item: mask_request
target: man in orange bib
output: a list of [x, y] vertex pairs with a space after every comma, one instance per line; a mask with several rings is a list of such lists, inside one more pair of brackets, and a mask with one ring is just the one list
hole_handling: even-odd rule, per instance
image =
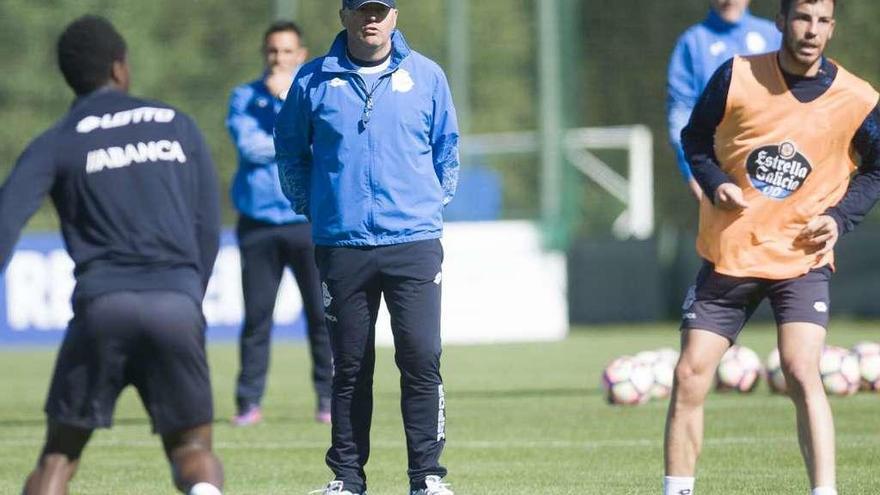
[[833, 248], [840, 235], [854, 229], [880, 196], [880, 110], [877, 91], [822, 54], [834, 31], [835, 0], [782, 0], [776, 23], [784, 38], [779, 52], [732, 59], [719, 68], [704, 91], [681, 138], [695, 178], [705, 193], [701, 202], [697, 249], [705, 263], [683, 307], [682, 349], [666, 424], [664, 493], [668, 495], [693, 495], [696, 464], [703, 438], [703, 405], [719, 361], [764, 297], [770, 301], [778, 327], [778, 342], [784, 374], [797, 414], [798, 437], [814, 495], [836, 495], [834, 431], [832, 416], [817, 367], [825, 339], [830, 307], [829, 282], [833, 268]]

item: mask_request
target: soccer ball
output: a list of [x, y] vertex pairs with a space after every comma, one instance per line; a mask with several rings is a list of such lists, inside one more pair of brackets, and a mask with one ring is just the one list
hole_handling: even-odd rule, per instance
[[762, 370], [760, 358], [752, 349], [734, 344], [723, 356], [716, 372], [716, 389], [720, 391], [752, 392], [758, 384]]
[[852, 353], [858, 357], [861, 379], [861, 390], [876, 391], [880, 390], [880, 343], [872, 342], [861, 342], [852, 347]]
[[660, 359], [659, 354], [655, 351], [643, 351], [638, 353], [633, 357], [637, 360], [647, 364], [651, 364]]
[[602, 383], [608, 402], [615, 405], [636, 405], [646, 403], [650, 398], [651, 389], [654, 384], [654, 377], [649, 366], [631, 356], [622, 356], [611, 362], [606, 368], [602, 377]]
[[637, 354], [634, 359], [642, 362], [651, 370], [653, 381], [649, 394], [651, 398], [660, 399], [666, 398], [670, 395], [673, 383], [674, 367], [674, 362], [670, 362], [667, 356], [662, 355], [659, 349], [658, 351], [644, 351]]
[[781, 365], [781, 360], [778, 348], [774, 348], [774, 350], [767, 356], [765, 373], [769, 388], [770, 388], [771, 392], [779, 394], [787, 394], [787, 386]]
[[850, 353], [847, 349], [835, 346], [826, 346], [822, 353], [820, 363], [820, 373], [826, 392], [830, 395], [838, 395], [842, 396], [851, 395], [858, 391], [860, 382], [859, 358], [854, 354]]
[[668, 364], [673, 368], [675, 367], [679, 359], [680, 355], [678, 351], [672, 348], [668, 347], [664, 347], [654, 351], [660, 359]]

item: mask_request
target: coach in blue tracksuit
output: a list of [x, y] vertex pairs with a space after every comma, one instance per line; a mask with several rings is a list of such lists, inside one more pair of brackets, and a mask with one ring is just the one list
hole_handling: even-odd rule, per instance
[[699, 199], [702, 192], [692, 174], [681, 145], [681, 132], [687, 123], [701, 93], [718, 67], [735, 55], [747, 55], [770, 52], [778, 49], [781, 41], [781, 34], [772, 22], [752, 15], [748, 10], [749, 0], [710, 0], [711, 10], [704, 21], [691, 27], [683, 33], [676, 43], [668, 68], [667, 101], [667, 118], [670, 143], [676, 152], [679, 167], [693, 194]]
[[296, 211], [310, 216], [334, 358], [332, 444], [326, 459], [336, 477], [324, 493], [362, 493], [366, 488], [365, 465], [369, 455], [369, 432], [371, 423], [375, 325], [382, 294], [389, 309], [402, 390], [401, 404], [407, 441], [411, 494], [450, 495], [439, 459], [445, 440], [445, 401], [440, 372], [440, 321], [442, 209], [454, 196], [458, 170], [458, 128], [447, 79], [438, 65], [410, 48], [396, 27], [397, 13], [394, 1], [344, 0], [340, 18], [346, 29], [337, 37], [328, 54], [301, 67], [275, 125], [275, 142], [283, 189]]
[[234, 89], [231, 96], [227, 125], [239, 156], [239, 167], [233, 181], [231, 193], [233, 202], [240, 214], [236, 232], [240, 249], [245, 316], [240, 339], [240, 368], [236, 390], [237, 413], [232, 422], [239, 426], [251, 425], [262, 421], [261, 401], [264, 394], [270, 355], [271, 328], [278, 289], [285, 267], [291, 267], [300, 290], [307, 322], [307, 332], [312, 359], [312, 377], [317, 399], [316, 421], [330, 422], [330, 394], [332, 375], [331, 351], [321, 303], [320, 281], [315, 261], [310, 227], [305, 216], [294, 213], [279, 184], [272, 129], [295, 73], [307, 55], [300, 28], [290, 21], [276, 21], [264, 33], [262, 49], [266, 68], [262, 77]]

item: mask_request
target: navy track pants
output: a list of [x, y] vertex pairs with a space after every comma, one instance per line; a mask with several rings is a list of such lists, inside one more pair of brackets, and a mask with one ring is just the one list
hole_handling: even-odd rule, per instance
[[438, 464], [445, 442], [445, 401], [440, 370], [441, 343], [440, 336], [441, 280], [442, 247], [438, 239], [377, 247], [316, 247], [316, 256], [322, 280], [323, 299], [334, 358], [332, 409], [332, 444], [326, 456], [327, 464], [347, 489], [359, 494], [366, 489], [365, 465], [370, 455], [370, 432], [373, 402], [372, 389], [375, 360], [375, 325], [382, 295], [390, 314], [395, 347], [395, 360], [401, 375], [401, 406], [408, 453], [408, 474], [412, 488], [422, 488], [427, 475], [446, 476], [446, 469]]
[[321, 303], [320, 279], [315, 263], [310, 224], [274, 225], [256, 221], [246, 217], [240, 217], [237, 234], [241, 256], [243, 290], [245, 311], [243, 328], [240, 337], [240, 369], [236, 390], [236, 401], [240, 412], [248, 406], [260, 404], [264, 394], [270, 358], [271, 333], [275, 304], [280, 283], [285, 267], [291, 267], [302, 297], [307, 323], [307, 333], [312, 361], [312, 381], [319, 400], [330, 396], [332, 373], [331, 351]]

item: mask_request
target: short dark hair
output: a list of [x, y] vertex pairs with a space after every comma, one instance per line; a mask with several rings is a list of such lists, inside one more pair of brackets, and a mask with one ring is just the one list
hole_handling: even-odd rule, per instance
[[[799, 0], [781, 0], [780, 11], [781, 14], [786, 15], [788, 14], [790, 10], [793, 3]], [[815, 3], [820, 0], [807, 0], [808, 3]], [[831, 0], [835, 5], [836, 8], [837, 0]]]
[[57, 55], [59, 67], [67, 83], [77, 95], [87, 94], [105, 85], [112, 77], [113, 63], [125, 60], [126, 46], [124, 39], [107, 19], [93, 15], [86, 15], [75, 20], [69, 24], [59, 38], [57, 44]]
[[265, 45], [271, 35], [280, 32], [291, 32], [295, 33], [301, 42], [303, 37], [302, 30], [295, 22], [287, 20], [278, 20], [271, 24], [264, 33], [263, 42]]

